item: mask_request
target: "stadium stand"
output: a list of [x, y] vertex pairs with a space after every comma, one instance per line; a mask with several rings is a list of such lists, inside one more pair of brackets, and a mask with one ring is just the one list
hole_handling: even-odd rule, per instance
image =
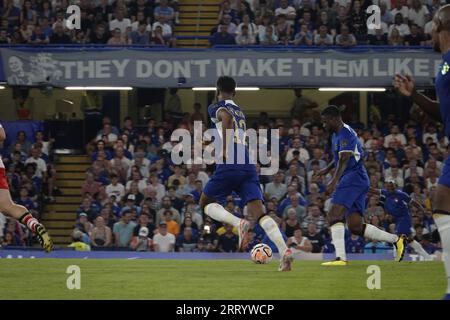
[[[1, 155], [18, 163], [16, 167], [10, 166], [14, 198], [35, 207], [36, 214], [41, 213], [57, 245], [68, 245], [73, 239], [90, 245], [92, 249], [141, 250], [154, 250], [157, 243], [159, 250], [194, 251], [236, 251], [236, 239], [226, 226], [214, 223], [198, 209], [199, 196], [213, 168], [208, 166], [173, 166], [169, 156], [172, 146], [168, 139], [175, 128], [191, 128], [193, 119], [202, 119], [207, 126], [205, 115], [197, 113], [177, 115], [176, 103], [164, 111], [174, 116], [161, 121], [149, 120], [146, 127], [135, 128], [127, 117], [120, 128], [104, 127], [99, 137], [90, 141], [83, 156], [61, 156], [48, 164], [51, 177], [45, 177], [43, 183], [50, 186], [46, 192], [38, 188], [40, 178], [24, 160], [32, 150], [19, 148], [14, 156], [5, 145]], [[428, 46], [430, 39], [430, 18], [443, 1], [379, 1], [382, 15], [381, 28], [369, 33], [366, 27], [366, 9], [373, 1], [282, 0], [226, 1], [220, 3], [214, 0], [176, 1], [153, 1], [79, 1], [82, 14], [82, 28], [78, 31], [64, 30], [63, 15], [68, 1], [23, 1], [5, 0], [0, 3], [1, 26], [0, 43], [4, 45], [88, 44], [161, 46], [196, 48], [218, 45], [274, 45], [283, 50], [293, 47], [336, 46], [343, 48], [368, 45], [383, 46]], [[328, 137], [321, 128], [315, 103], [300, 94], [293, 105], [292, 113], [279, 118], [262, 113], [251, 126], [283, 129], [280, 144], [281, 171], [274, 178], [260, 177], [266, 196], [266, 211], [277, 220], [286, 237], [292, 237], [297, 228], [313, 242], [313, 252], [333, 252], [325, 216], [329, 203], [323, 194], [326, 180], [313, 178], [313, 173], [330, 162], [330, 153], [326, 145]], [[373, 187], [380, 187], [388, 179], [395, 179], [401, 188], [426, 207], [424, 213], [412, 208], [416, 238], [430, 254], [439, 248], [439, 239], [431, 215], [431, 200], [442, 163], [448, 152], [448, 142], [443, 133], [441, 124], [434, 123], [413, 108], [406, 118], [373, 107], [368, 125], [353, 123], [368, 152], [366, 161]], [[31, 244], [17, 223], [0, 219], [2, 246]], [[370, 197], [365, 217], [379, 227], [390, 231], [394, 227], [391, 218], [380, 208], [377, 197]], [[368, 243], [348, 235], [348, 251], [353, 253], [374, 252], [387, 249], [385, 244]], [[239, 207], [239, 199], [232, 196], [225, 201], [226, 208], [241, 217], [246, 210]], [[263, 232], [255, 225], [253, 242], [265, 241]], [[31, 138], [27, 137], [24, 144], [40, 149]], [[60, 190], [61, 195], [53, 195], [53, 186]], [[27, 118], [27, 110], [21, 110], [20, 117]], [[114, 235], [121, 235], [121, 243], [115, 242]], [[109, 233], [113, 233], [111, 241], [106, 241]], [[29, 194], [20, 190], [26, 185]]]

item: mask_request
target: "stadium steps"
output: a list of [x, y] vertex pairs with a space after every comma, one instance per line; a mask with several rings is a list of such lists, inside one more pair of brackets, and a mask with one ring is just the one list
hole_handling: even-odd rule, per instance
[[81, 203], [81, 187], [84, 182], [86, 170], [92, 165], [90, 158], [87, 156], [60, 155], [55, 163], [56, 175], [56, 184], [61, 191], [62, 195], [54, 197], [55, 202], [45, 206], [45, 210], [42, 221], [46, 226], [56, 245], [65, 246], [71, 242], [71, 236], [77, 216], [76, 211]]
[[179, 3], [180, 16], [179, 14], [180, 24], [174, 27], [174, 32], [177, 36], [194, 37], [190, 39], [177, 39], [177, 47], [188, 48], [202, 48], [209, 47], [209, 41], [206, 39], [196, 39], [195, 36], [209, 36], [210, 32], [218, 23], [218, 16], [220, 8], [220, 0], [196, 0], [198, 1], [181, 0]]

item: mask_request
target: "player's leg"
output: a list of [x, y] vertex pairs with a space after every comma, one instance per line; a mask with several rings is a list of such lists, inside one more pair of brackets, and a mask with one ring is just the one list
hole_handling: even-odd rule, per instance
[[265, 214], [263, 202], [263, 196], [256, 171], [249, 171], [251, 172], [246, 172], [244, 178], [236, 190], [236, 191], [243, 201], [247, 206], [247, 214], [259, 223], [269, 238], [276, 246], [281, 257], [279, 271], [291, 271], [291, 264], [293, 260], [293, 253], [291, 249], [288, 249], [285, 242], [282, 234], [276, 222], [269, 216]]
[[240, 223], [241, 219], [235, 216], [231, 213], [226, 210], [223, 206], [216, 202], [216, 200], [203, 192], [200, 198], [200, 205], [204, 212], [213, 219], [220, 222], [229, 224], [237, 228], [238, 228]]
[[249, 222], [243, 219], [238, 218], [228, 211], [220, 204], [216, 202], [216, 199], [223, 199], [227, 196], [232, 193], [234, 182], [229, 177], [233, 177], [233, 174], [227, 173], [215, 173], [210, 179], [206, 185], [200, 199], [200, 205], [204, 212], [214, 220], [229, 224], [238, 229], [239, 235], [239, 250], [241, 251], [247, 244], [248, 240]]
[[407, 239], [408, 246], [410, 246], [415, 252], [421, 256], [427, 261], [431, 260], [431, 256], [427, 253], [420, 243], [415, 240], [414, 239], [412, 236], [408, 236]]
[[355, 209], [351, 211], [353, 211], [347, 218], [347, 224], [350, 232], [356, 235], [362, 236], [369, 239], [374, 240], [391, 243], [395, 246], [396, 252], [396, 260], [401, 261], [404, 255], [406, 247], [406, 237], [403, 235], [397, 236], [396, 234], [392, 234], [380, 229], [377, 227], [367, 223], [364, 223], [362, 216], [363, 205], [361, 208]]
[[433, 205], [433, 217], [438, 229], [440, 235], [442, 248], [442, 255], [447, 277], [447, 285], [446, 298], [450, 300], [450, 182], [448, 177], [450, 176], [449, 172], [450, 170], [446, 164], [438, 184]]
[[336, 257], [334, 261], [322, 263], [322, 265], [329, 266], [343, 266], [347, 265], [347, 260], [345, 246], [345, 221], [344, 216], [347, 209], [343, 204], [337, 203], [332, 203], [329, 211], [327, 217], [328, 222], [330, 226], [332, 242], [335, 248], [335, 253]]
[[31, 230], [32, 233], [36, 235], [41, 245], [46, 252], [50, 252], [53, 248], [53, 244], [51, 239], [48, 234], [45, 228], [38, 220], [34, 218], [28, 210], [24, 207], [20, 205], [15, 204], [12, 200], [8, 189], [0, 188], [0, 211], [6, 215], [17, 220]]

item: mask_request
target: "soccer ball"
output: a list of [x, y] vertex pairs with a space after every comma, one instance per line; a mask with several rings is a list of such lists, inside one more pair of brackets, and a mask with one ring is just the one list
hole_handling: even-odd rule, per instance
[[267, 245], [262, 243], [255, 245], [251, 251], [251, 259], [254, 263], [259, 264], [265, 264], [269, 263], [272, 259], [273, 255], [271, 248]]

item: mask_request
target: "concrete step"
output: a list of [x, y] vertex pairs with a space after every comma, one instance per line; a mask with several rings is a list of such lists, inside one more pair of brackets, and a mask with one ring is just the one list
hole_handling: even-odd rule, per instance
[[212, 12], [217, 14], [220, 10], [221, 9], [217, 6], [194, 6], [190, 5], [192, 6], [184, 6], [180, 7], [180, 15], [187, 13], [199, 13], [199, 11], [202, 15], [204, 13], [208, 13]]
[[59, 155], [58, 158], [58, 163], [76, 163], [81, 164], [88, 163], [92, 163], [90, 158], [86, 155]]
[[55, 196], [54, 198], [56, 202], [56, 204], [80, 204], [82, 200], [81, 194], [80, 196]]
[[216, 25], [218, 24], [218, 20], [217, 17], [213, 18], [201, 18], [197, 19], [197, 17], [192, 18], [184, 17], [180, 17], [180, 24], [198, 24], [196, 23], [203, 24], [209, 24]]
[[92, 164], [91, 163], [81, 164], [73, 164], [59, 163], [55, 165], [55, 168], [57, 172], [80, 172], [85, 173], [86, 170], [92, 166]]
[[[56, 183], [58, 187], [80, 187], [83, 185], [84, 181], [85, 180], [71, 180], [61, 179], [57, 179]], [[79, 195], [81, 192], [81, 190], [79, 190]]]
[[178, 41], [177, 39], [177, 44], [180, 45], [198, 45], [209, 46], [209, 42], [208, 39], [179, 39]]
[[80, 187], [60, 187], [60, 191], [62, 192], [63, 196], [80, 196], [81, 198], [81, 191]]
[[188, 12], [180, 13], [180, 23], [184, 23], [181, 19], [189, 18], [194, 19], [194, 18], [207, 19], [216, 19], [217, 22], [218, 16], [219, 11], [213, 12], [205, 12], [201, 11], [203, 12]]
[[56, 220], [42, 220], [42, 222], [45, 226], [46, 228], [51, 230], [58, 229], [62, 229], [69, 230], [67, 229], [74, 230], [75, 220], [66, 220], [62, 221]]
[[212, 28], [213, 28], [217, 25], [216, 24], [206, 25], [200, 25], [198, 26], [194, 24], [190, 25], [184, 25], [176, 26], [174, 30], [174, 32], [178, 33], [183, 32], [192, 32], [194, 36], [197, 32], [208, 32], [208, 35]]
[[62, 221], [63, 220], [70, 221], [74, 223], [75, 223], [76, 219], [77, 219], [77, 215], [75, 211], [71, 211], [73, 212], [48, 212], [44, 213], [43, 218], [48, 221], [53, 220], [58, 220]]
[[56, 175], [56, 179], [85, 179], [86, 176], [84, 172], [58, 172], [57, 170]]
[[177, 36], [208, 36], [210, 35], [210, 31], [204, 31], [186, 30], [187, 31], [181, 30], [183, 31], [177, 31]]
[[68, 212], [72, 211], [75, 212], [78, 208], [81, 205], [79, 204], [49, 204], [45, 206], [45, 210], [48, 212], [53, 212], [51, 211], [60, 212]]

